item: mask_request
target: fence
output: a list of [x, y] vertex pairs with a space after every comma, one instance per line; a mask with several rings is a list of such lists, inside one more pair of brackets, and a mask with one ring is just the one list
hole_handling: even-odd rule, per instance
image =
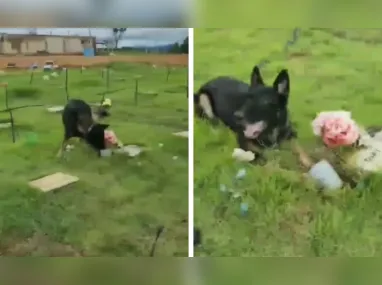
[[[117, 92], [125, 90], [132, 86], [125, 84], [117, 84], [121, 86], [115, 89], [111, 89], [113, 82], [119, 82], [131, 81], [134, 85], [134, 91], [133, 98], [135, 107], [139, 104], [141, 97], [149, 98], [153, 98], [159, 95], [160, 92], [146, 91], [142, 91], [140, 87], [141, 81], [145, 77], [141, 75], [132, 75], [131, 78], [114, 78], [114, 81], [112, 77], [112, 72], [114, 69], [113, 65], [109, 65], [101, 69], [101, 72], [98, 73], [98, 68], [94, 75], [98, 74], [104, 83], [104, 90], [95, 94], [101, 97], [96, 102], [91, 104], [97, 104], [103, 101], [106, 95], [110, 95]], [[16, 143], [16, 136], [15, 115], [13, 111], [27, 108], [38, 107], [46, 107], [52, 104], [28, 104], [20, 106], [10, 106], [9, 83], [0, 83], [0, 88], [2, 88], [4, 92], [4, 103], [5, 109], [0, 110], [0, 113], [8, 113], [9, 117], [7, 122], [10, 126], [12, 138], [12, 142]], [[64, 68], [59, 71], [63, 76], [63, 86], [55, 86], [57, 92], [63, 89], [64, 103], [71, 99], [69, 87], [70, 76], [72, 72], [71, 70], [78, 72], [76, 69]], [[187, 95], [188, 90], [187, 85], [179, 85], [177, 86], [170, 86], [161, 91], [164, 93], [180, 93], [184, 91]], [[30, 86], [36, 85], [36, 76], [40, 71], [31, 68], [27, 84]], [[170, 77], [174, 70], [172, 66], [167, 66], [165, 75], [163, 73], [163, 82], [167, 85], [169, 81]], [[79, 73], [83, 74], [85, 69], [81, 68]]]

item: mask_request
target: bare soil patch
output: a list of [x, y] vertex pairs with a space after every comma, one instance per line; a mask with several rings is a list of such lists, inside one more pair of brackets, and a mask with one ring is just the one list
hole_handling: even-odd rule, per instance
[[78, 55], [62, 55], [56, 56], [52, 55], [48, 56], [0, 56], [0, 69], [5, 68], [8, 63], [15, 63], [18, 69], [28, 68], [33, 64], [37, 64], [42, 67], [46, 61], [54, 61], [58, 66], [75, 67], [82, 67], [103, 66], [115, 62], [139, 63], [148, 64], [178, 66], [188, 66], [188, 55], [181, 55], [145, 55], [123, 56], [119, 55], [115, 56], [96, 56], [91, 58]]

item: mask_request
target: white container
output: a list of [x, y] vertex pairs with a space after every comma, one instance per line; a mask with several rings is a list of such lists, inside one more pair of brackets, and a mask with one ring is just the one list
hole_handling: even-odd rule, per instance
[[317, 163], [313, 165], [309, 171], [309, 175], [322, 186], [328, 190], [334, 190], [339, 189], [343, 186], [343, 182], [335, 170], [329, 162], [325, 160], [322, 160]]
[[247, 162], [253, 161], [255, 159], [255, 155], [253, 152], [249, 151], [244, 151], [244, 150], [239, 148], [235, 148], [232, 154], [232, 157], [240, 161]]
[[110, 157], [112, 154], [112, 150], [110, 149], [104, 149], [100, 151], [100, 155], [103, 157]]

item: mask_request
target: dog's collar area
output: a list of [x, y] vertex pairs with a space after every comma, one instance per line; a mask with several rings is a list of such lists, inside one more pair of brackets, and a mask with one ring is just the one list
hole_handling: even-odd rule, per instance
[[94, 126], [94, 124], [93, 124], [88, 128], [87, 132], [89, 133], [92, 129]]

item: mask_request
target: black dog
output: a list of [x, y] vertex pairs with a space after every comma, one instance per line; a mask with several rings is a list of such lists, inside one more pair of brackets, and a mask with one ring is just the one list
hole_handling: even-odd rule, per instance
[[202, 86], [194, 96], [196, 115], [206, 118], [214, 123], [220, 121], [236, 133], [238, 143], [240, 148], [246, 150], [250, 150], [259, 154], [263, 148], [276, 146], [283, 141], [296, 137], [296, 133], [293, 129], [290, 122], [287, 107], [289, 94], [290, 84], [289, 76], [287, 70], [282, 70], [278, 75], [274, 81], [273, 86], [266, 86], [263, 81], [259, 68], [255, 66], [252, 71], [249, 84], [231, 77], [218, 77], [209, 81]]
[[94, 149], [100, 154], [100, 150], [105, 149], [105, 145], [104, 132], [110, 125], [96, 123], [93, 118], [92, 111], [91, 107], [87, 103], [82, 100], [75, 99], [71, 99], [64, 108], [62, 115], [62, 120], [64, 127], [64, 137], [62, 145], [57, 156], [61, 156], [63, 151], [66, 146], [69, 139], [73, 137], [77, 137], [82, 139], [85, 141]]

